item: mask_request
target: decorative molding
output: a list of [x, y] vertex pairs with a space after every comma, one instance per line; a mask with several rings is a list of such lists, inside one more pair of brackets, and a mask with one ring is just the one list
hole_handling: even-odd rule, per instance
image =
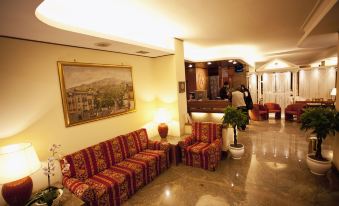
[[308, 36], [312, 31], [319, 23], [331, 9], [337, 2], [337, 0], [324, 0], [320, 1], [320, 0], [315, 4], [315, 6], [310, 13], [306, 19], [302, 26], [302, 30], [304, 31], [304, 34], [299, 41], [298, 40], [297, 46], [300, 46], [303, 42]]

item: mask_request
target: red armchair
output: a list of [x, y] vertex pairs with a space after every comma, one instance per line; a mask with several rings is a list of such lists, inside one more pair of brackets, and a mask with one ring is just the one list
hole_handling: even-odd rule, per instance
[[267, 110], [268, 114], [266, 115], [269, 115], [269, 113], [275, 113], [275, 119], [281, 119], [281, 108], [279, 104], [275, 103], [265, 103], [264, 106]]
[[300, 123], [300, 117], [303, 112], [303, 108], [307, 105], [306, 104], [298, 103], [294, 103], [296, 104], [291, 104], [286, 107], [285, 110], [285, 120], [290, 120], [291, 122], [294, 118], [295, 115], [298, 123], [299, 121]]
[[193, 122], [192, 125], [192, 135], [185, 138], [179, 142], [180, 149], [181, 147], [183, 161], [186, 165], [196, 167], [202, 168], [208, 170], [214, 171], [217, 166], [221, 156], [222, 138], [222, 124], [211, 123], [203, 122]]
[[268, 112], [267, 110], [263, 105], [259, 104], [253, 104], [253, 106], [252, 110], [249, 110], [249, 115], [251, 120], [259, 121], [263, 120], [267, 120], [268, 118]]

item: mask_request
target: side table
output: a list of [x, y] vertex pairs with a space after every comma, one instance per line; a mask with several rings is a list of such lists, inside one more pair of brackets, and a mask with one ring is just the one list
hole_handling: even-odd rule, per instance
[[[63, 188], [63, 193], [59, 200], [58, 204], [55, 205], [62, 206], [84, 206], [85, 204], [85, 202], [84, 202], [73, 194], [66, 188]], [[58, 183], [57, 183], [56, 187], [61, 188], [62, 188], [62, 185]], [[37, 206], [37, 204], [33, 203], [32, 206]], [[54, 202], [53, 205], [55, 204]]]
[[155, 137], [151, 137], [150, 140], [157, 141], [166, 142], [170, 144], [170, 163], [176, 165], [178, 165], [181, 161], [181, 153], [180, 148], [178, 144], [182, 139], [182, 137], [168, 136], [166, 138], [162, 138], [159, 136], [153, 136]]

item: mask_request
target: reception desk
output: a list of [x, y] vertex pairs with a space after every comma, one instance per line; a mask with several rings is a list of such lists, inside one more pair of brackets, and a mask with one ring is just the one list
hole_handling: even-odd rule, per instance
[[213, 113], [223, 113], [226, 107], [232, 103], [227, 100], [191, 100], [187, 101], [187, 109], [189, 113], [194, 112]]

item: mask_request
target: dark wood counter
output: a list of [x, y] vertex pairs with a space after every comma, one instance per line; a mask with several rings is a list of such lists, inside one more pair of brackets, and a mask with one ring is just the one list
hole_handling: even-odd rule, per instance
[[187, 109], [189, 113], [194, 112], [214, 113], [223, 113], [226, 107], [232, 104], [227, 100], [191, 100], [187, 101]]

